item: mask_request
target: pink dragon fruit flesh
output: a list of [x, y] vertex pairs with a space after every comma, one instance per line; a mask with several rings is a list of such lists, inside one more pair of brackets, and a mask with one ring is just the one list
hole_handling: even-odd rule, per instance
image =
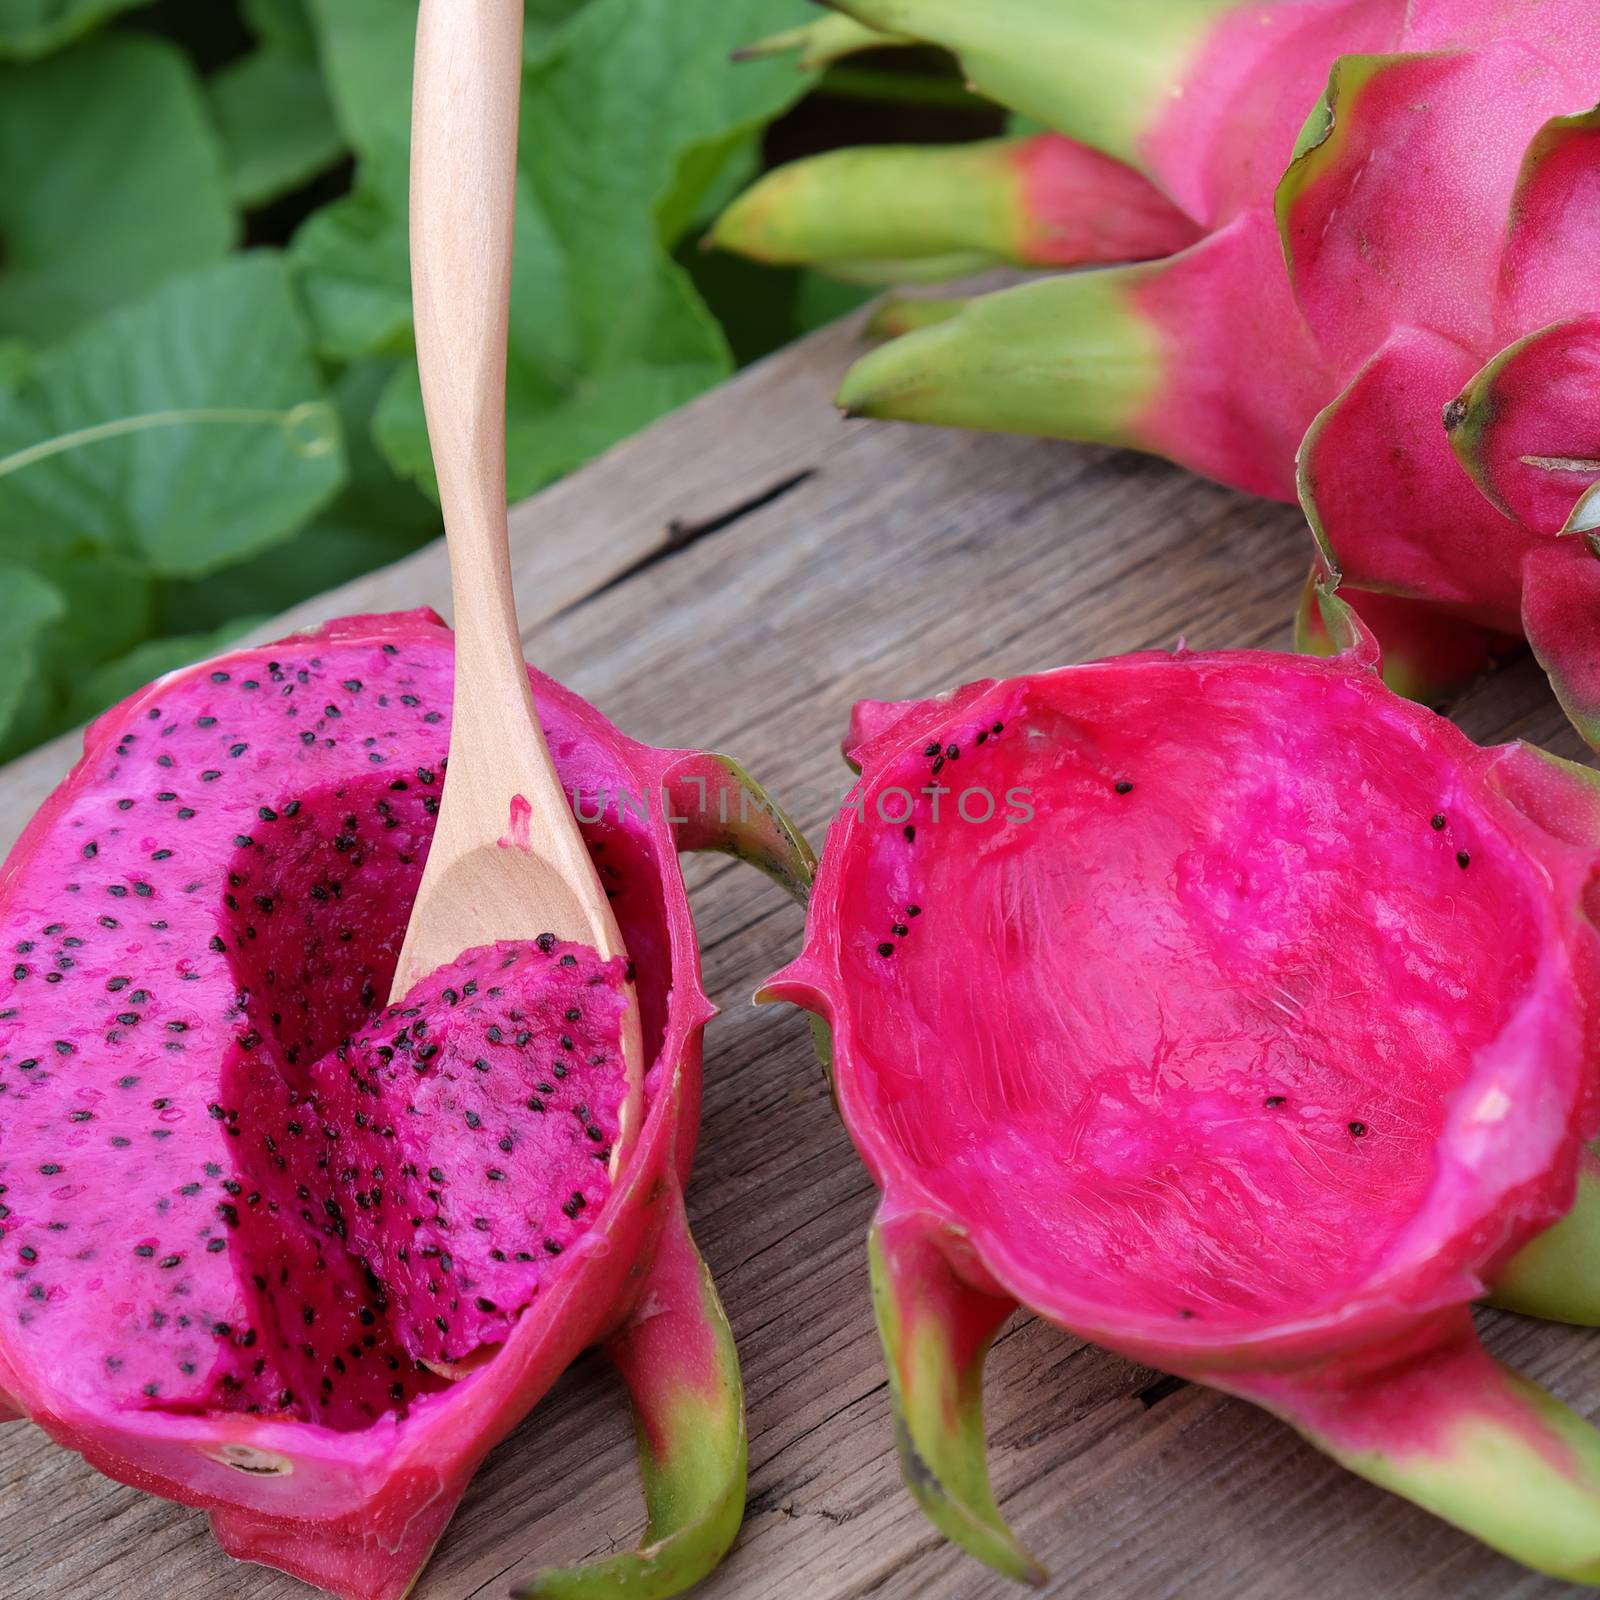
[[[696, 1133], [704, 997], [678, 850], [740, 851], [780, 875], [804, 877], [804, 850], [732, 762], [632, 742], [572, 693], [534, 673], [540, 717], [626, 940], [632, 970], [551, 938], [469, 951], [384, 1007], [432, 831], [449, 735], [453, 640], [433, 614], [359, 617], [169, 675], [106, 714], [87, 733], [83, 758], [31, 823], [0, 875], [0, 1397], [113, 1478], [207, 1510], [222, 1547], [357, 1600], [395, 1600], [412, 1584], [479, 1463], [586, 1345], [602, 1341], [627, 1381], [638, 1416], [650, 1523], [642, 1550], [540, 1578], [532, 1593], [671, 1595], [711, 1568], [733, 1537], [742, 1512], [746, 1446], [738, 1371], [725, 1318], [687, 1230], [682, 1195]], [[634, 978], [644, 1033], [646, 1115], [625, 1162], [612, 1160], [625, 1084], [618, 1035], [627, 976]]]
[[1600, 1582], [1600, 1431], [1489, 1358], [1474, 1334], [1468, 1304], [1496, 1284], [1503, 1301], [1549, 1315], [1593, 1315], [1593, 1256], [1572, 1243], [1594, 1219], [1594, 1169], [1573, 1212], [1582, 1143], [1600, 1119], [1600, 942], [1591, 923], [1600, 863], [1600, 778], [1518, 743], [1486, 750], [1380, 681], [1376, 644], [1341, 603], [1323, 596], [1337, 657], [1157, 651], [962, 689], [940, 700], [857, 706], [849, 748], [862, 776], [829, 834], [811, 901], [805, 950], [763, 993], [807, 1006], [828, 1024], [838, 1107], [882, 1195], [869, 1251], [906, 1483], [945, 1533], [1015, 1578], [1041, 1574], [999, 1519], [982, 1453], [981, 1368], [990, 1339], [1017, 1305], [1138, 1360], [1260, 1402], [1344, 1463], [1537, 1568]]
[[[856, 414], [1101, 441], [1151, 451], [1254, 493], [1303, 501], [1319, 541], [1318, 572], [1339, 579], [1383, 639], [1386, 672], [1408, 692], [1435, 699], [1526, 636], [1582, 734], [1600, 745], [1600, 656], [1583, 621], [1600, 605], [1600, 560], [1585, 534], [1600, 523], [1600, 305], [1593, 270], [1600, 229], [1600, 11], [1585, 0], [1134, 0], [830, 0], [854, 25], [844, 32], [829, 18], [798, 41], [826, 54], [913, 40], [953, 50], [974, 86], [1049, 130], [986, 146], [841, 151], [778, 169], [732, 206], [712, 234], [725, 247], [887, 281], [933, 278], [987, 264], [1094, 267], [969, 300], [891, 304], [877, 319], [880, 333], [910, 332], [869, 355], [846, 377], [839, 401]], [[1302, 646], [1318, 648], [1316, 608], [1302, 608]]]

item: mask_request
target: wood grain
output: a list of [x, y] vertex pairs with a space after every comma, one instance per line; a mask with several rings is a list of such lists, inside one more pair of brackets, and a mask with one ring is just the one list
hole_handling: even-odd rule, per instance
[[[746, 373], [521, 509], [512, 521], [519, 597], [532, 656], [645, 740], [722, 747], [749, 763], [818, 841], [846, 776], [835, 751], [852, 698], [926, 693], [962, 679], [1164, 643], [1283, 645], [1308, 550], [1298, 516], [1123, 453], [838, 421], [826, 403], [854, 336], [842, 325]], [[696, 863], [692, 879], [710, 991], [727, 1009], [708, 1031], [706, 1112], [690, 1211], [738, 1335], [749, 1396], [751, 1507], [737, 1548], [702, 1592], [711, 1600], [990, 1600], [1014, 1591], [938, 1538], [900, 1486], [890, 1436], [884, 1374], [868, 1307], [864, 1236], [873, 1194], [832, 1110], [798, 1013], [749, 1007], [747, 995], [797, 947], [800, 914], [746, 867]], [[1256, 1409], [1159, 1376], [1021, 1317], [996, 1345], [987, 1386], [992, 1465], [1004, 1513], [1055, 1574], [1047, 1594], [1157, 1600], [1546, 1600], [1565, 1592], [1344, 1472]], [[622, 1393], [597, 1359], [585, 1358], [485, 1466], [416, 1592], [417, 1600], [502, 1596], [543, 1562], [601, 1554], [637, 1537], [642, 1513]], [[263, 1569], [233, 1567], [210, 1542], [202, 1516], [108, 1483], [25, 1424], [0, 1431], [0, 1587], [5, 1600], [87, 1600], [168, 1592], [192, 1600], [290, 1600], [309, 1591]], [[1600, 1414], [1600, 1355], [1594, 1334], [1485, 1313], [1489, 1346], [1589, 1415]], [[1535, 672], [1520, 664], [1480, 687], [1459, 710], [1474, 737], [1533, 736], [1568, 756], [1580, 752]], [[297, 625], [345, 610], [444, 603], [443, 555], [432, 551], [300, 609]], [[71, 757], [58, 745], [0, 774], [0, 836], [13, 831]], [[668, 554], [677, 528], [718, 527]], [[559, 542], [532, 536], [533, 524], [563, 529]]]

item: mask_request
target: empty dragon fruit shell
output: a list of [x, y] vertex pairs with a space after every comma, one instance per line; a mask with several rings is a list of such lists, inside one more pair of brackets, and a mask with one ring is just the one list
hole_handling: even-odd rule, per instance
[[88, 730], [82, 760], [41, 809], [0, 872], [0, 1398], [114, 1478], [208, 1511], [222, 1547], [357, 1600], [395, 1600], [411, 1586], [479, 1463], [586, 1345], [601, 1341], [630, 1386], [651, 1520], [641, 1550], [537, 1579], [533, 1593], [674, 1594], [715, 1565], [737, 1530], [743, 1506], [745, 1436], [738, 1369], [725, 1317], [688, 1232], [682, 1198], [698, 1121], [701, 1029], [710, 1016], [677, 851], [734, 849], [781, 875], [804, 876], [804, 852], [736, 766], [718, 757], [641, 746], [555, 682], [532, 674], [550, 747], [627, 940], [645, 1039], [645, 1120], [621, 1170], [610, 1157], [625, 1080], [619, 1059], [622, 965], [550, 939], [471, 951], [383, 1009], [433, 828], [449, 735], [453, 640], [431, 612], [356, 618], [171, 674], [107, 713]]
[[1600, 778], [1517, 743], [1487, 750], [1381, 683], [1375, 644], [1341, 603], [1324, 595], [1334, 659], [1250, 652], [1154, 652], [960, 689], [942, 700], [858, 706], [849, 747], [862, 775], [829, 835], [810, 906], [805, 950], [763, 993], [811, 1008], [830, 1028], [835, 1093], [849, 1132], [883, 1195], [870, 1240], [874, 1292], [907, 1484], [945, 1533], [1015, 1578], [1041, 1575], [997, 1513], [981, 1448], [981, 1368], [990, 1339], [1017, 1305], [1136, 1359], [1258, 1401], [1344, 1463], [1528, 1563], [1569, 1578], [1600, 1580], [1600, 1432], [1491, 1360], [1475, 1337], [1467, 1305], [1502, 1278], [1501, 1299], [1550, 1314], [1592, 1315], [1595, 1172], [1584, 1181], [1585, 1213], [1516, 1253], [1573, 1206], [1581, 1146], [1600, 1113], [1600, 943], [1590, 921], [1600, 860]]

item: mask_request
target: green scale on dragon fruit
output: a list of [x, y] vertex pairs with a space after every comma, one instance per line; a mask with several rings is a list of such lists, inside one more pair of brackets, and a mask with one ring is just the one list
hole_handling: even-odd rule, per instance
[[[970, 299], [892, 302], [878, 314], [877, 332], [902, 333], [847, 375], [839, 399], [854, 414], [1098, 441], [1150, 451], [1251, 492], [1303, 502], [1316, 536], [1315, 575], [1338, 580], [1384, 643], [1386, 676], [1405, 693], [1436, 701], [1528, 638], [1580, 733], [1600, 745], [1600, 665], [1588, 623], [1600, 605], [1600, 332], [1593, 273], [1600, 205], [1600, 9], [1582, 0], [1041, 0], [829, 0], [843, 14], [788, 42], [825, 54], [919, 40], [948, 47], [976, 87], [1049, 131], [976, 147], [840, 151], [775, 171], [732, 206], [712, 235], [727, 248], [887, 282], [945, 277], [986, 264], [1097, 267]], [[1310, 583], [1300, 612], [1301, 648], [1328, 650]]]
[[[87, 733], [84, 758], [27, 829], [0, 879], [0, 1393], [96, 1466], [130, 1483], [209, 1509], [222, 1545], [359, 1600], [392, 1600], [410, 1585], [480, 1461], [585, 1344], [604, 1342], [629, 1383], [639, 1415], [651, 1525], [643, 1551], [538, 1580], [547, 1593], [673, 1593], [712, 1566], [737, 1529], [744, 1487], [743, 1405], [726, 1322], [685, 1228], [681, 1198], [698, 1112], [699, 1034], [708, 1016], [677, 850], [730, 849], [799, 884], [805, 849], [731, 761], [629, 741], [576, 696], [535, 674], [540, 711], [564, 787], [585, 796], [585, 836], [627, 942], [645, 1042], [647, 1115], [635, 1145], [617, 1159], [624, 965], [551, 938], [471, 950], [384, 1007], [434, 825], [449, 735], [452, 639], [434, 616], [356, 618], [168, 676], [107, 714]], [[599, 814], [596, 795], [634, 797]]]
[[1157, 651], [963, 689], [926, 703], [858, 705], [848, 749], [862, 777], [826, 841], [801, 954], [763, 993], [807, 1006], [827, 1024], [839, 1110], [882, 1195], [870, 1246], [906, 1482], [945, 1533], [1018, 1579], [1041, 1574], [999, 1519], [982, 1454], [981, 1369], [990, 1339], [1018, 1305], [1139, 1360], [1259, 1401], [1356, 1471], [1404, 1494], [1522, 1560], [1563, 1576], [1600, 1582], [1600, 1431], [1488, 1358], [1474, 1335], [1468, 1304], [1496, 1285], [1504, 1301], [1537, 1313], [1593, 1319], [1600, 1310], [1600, 1256], [1591, 1248], [1600, 1190], [1582, 1145], [1600, 1122], [1600, 940], [1591, 921], [1600, 871], [1600, 777], [1520, 744], [1486, 750], [1380, 681], [1376, 644], [1341, 603], [1322, 595], [1338, 657]]

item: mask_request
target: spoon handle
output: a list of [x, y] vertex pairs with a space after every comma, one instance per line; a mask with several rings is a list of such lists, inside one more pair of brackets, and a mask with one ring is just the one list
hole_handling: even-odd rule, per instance
[[487, 751], [506, 738], [525, 738], [534, 710], [518, 637], [509, 557], [505, 467], [505, 393], [518, 125], [523, 45], [523, 0], [422, 0], [419, 12], [413, 101], [410, 201], [410, 235], [415, 333], [423, 398], [449, 548], [457, 645], [457, 692], [451, 756], [466, 743]]

